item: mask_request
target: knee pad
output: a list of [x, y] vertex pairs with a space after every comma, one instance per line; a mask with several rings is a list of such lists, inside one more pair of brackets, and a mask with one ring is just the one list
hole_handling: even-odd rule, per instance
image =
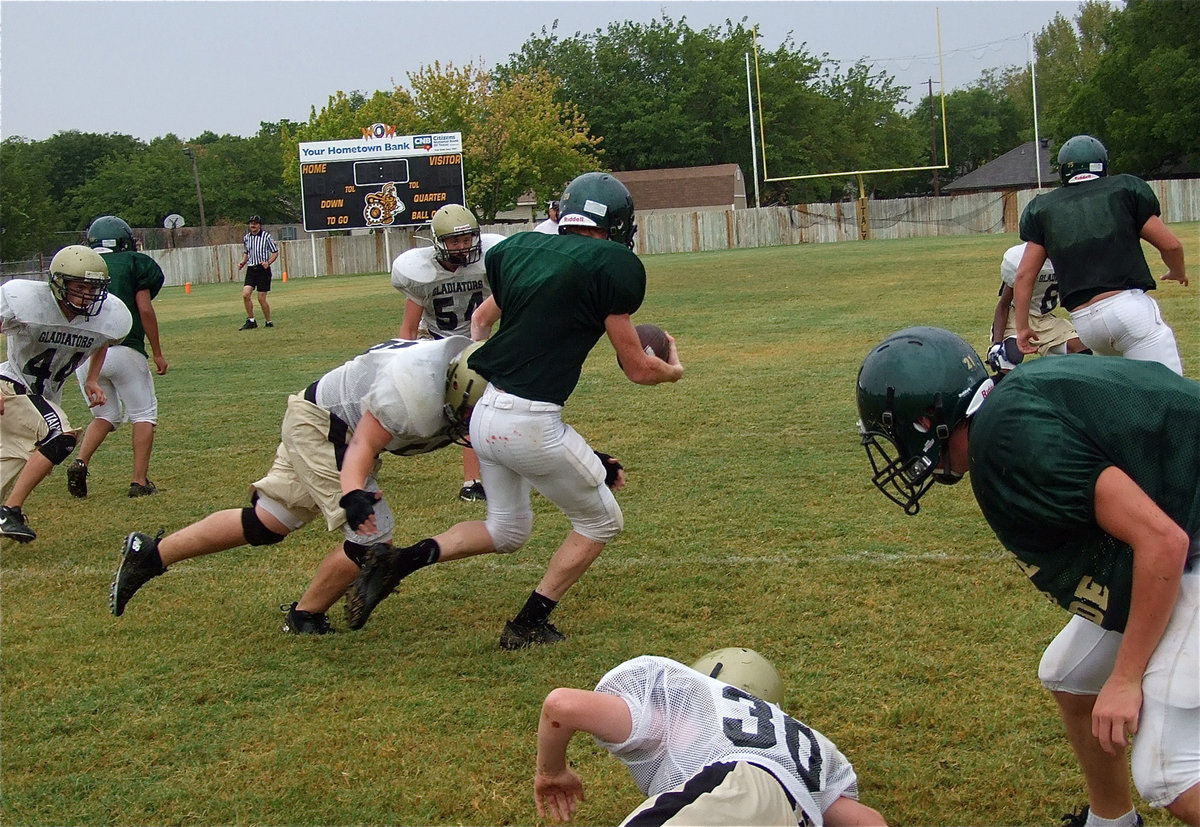
[[257, 515], [254, 506], [242, 509], [241, 514], [242, 529], [247, 543], [252, 546], [260, 546], [277, 544], [283, 540], [286, 535], [276, 533], [265, 526]]
[[1060, 355], [1067, 355], [1068, 352], [1066, 342], [1061, 344], [1055, 345], [1047, 349], [1047, 354]]
[[486, 527], [491, 537], [497, 553], [511, 553], [522, 547], [528, 540], [532, 532], [533, 517], [531, 512], [514, 517], [510, 517], [502, 522], [489, 516]]
[[53, 465], [59, 465], [69, 457], [75, 448], [78, 439], [72, 434], [60, 432], [43, 441], [37, 448]]
[[348, 559], [361, 569], [365, 561], [365, 555], [370, 546], [361, 544], [346, 539], [343, 544], [343, 550]]

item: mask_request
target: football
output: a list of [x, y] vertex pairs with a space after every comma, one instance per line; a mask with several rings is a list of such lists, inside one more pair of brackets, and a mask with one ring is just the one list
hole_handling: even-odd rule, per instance
[[668, 359], [669, 345], [666, 333], [662, 328], [652, 324], [639, 324], [635, 328], [643, 348], [648, 354], [652, 354], [664, 360]]

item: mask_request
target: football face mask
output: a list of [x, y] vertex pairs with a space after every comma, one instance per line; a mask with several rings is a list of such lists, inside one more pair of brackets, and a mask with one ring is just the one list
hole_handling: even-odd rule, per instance
[[952, 433], [974, 413], [993, 385], [979, 356], [964, 340], [949, 331], [930, 327], [914, 327], [893, 334], [872, 350], [861, 366], [857, 382], [858, 432], [872, 468], [872, 482], [885, 496], [911, 515], [918, 513], [920, 499], [934, 483], [955, 484], [963, 475], [950, 469], [949, 446]]

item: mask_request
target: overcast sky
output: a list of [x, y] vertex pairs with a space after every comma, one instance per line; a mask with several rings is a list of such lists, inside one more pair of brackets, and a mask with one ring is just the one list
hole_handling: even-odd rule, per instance
[[319, 110], [335, 91], [373, 91], [407, 84], [407, 73], [434, 62], [491, 66], [506, 62], [528, 37], [557, 22], [560, 37], [596, 30], [616, 21], [647, 22], [664, 14], [696, 29], [730, 20], [758, 24], [763, 48], [774, 49], [790, 34], [812, 54], [851, 63], [861, 58], [894, 75], [915, 102], [927, 91], [926, 80], [939, 81], [938, 25], [947, 90], [962, 88], [987, 69], [1027, 63], [1029, 32], [1037, 32], [1059, 12], [1070, 19], [1080, 3], [1036, 0], [926, 2], [830, 0], [643, 2], [493, 0], [489, 2], [399, 0], [276, 2], [174, 1], [47, 2], [43, 0], [4, 0], [0, 9], [0, 135], [42, 140], [64, 130], [127, 134], [147, 142], [170, 133], [187, 141], [206, 131], [251, 137], [263, 121], [306, 120], [313, 105]]

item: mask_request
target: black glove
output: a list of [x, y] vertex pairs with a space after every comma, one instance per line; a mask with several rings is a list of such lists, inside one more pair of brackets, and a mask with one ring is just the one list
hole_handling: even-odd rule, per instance
[[347, 522], [353, 531], [357, 532], [360, 526], [373, 515], [377, 495], [362, 489], [357, 489], [342, 496], [339, 501], [339, 505], [344, 508], [347, 516]]
[[611, 489], [615, 486], [618, 480], [619, 473], [623, 468], [622, 464], [610, 455], [597, 451], [593, 451], [603, 463], [605, 472], [605, 485]]

